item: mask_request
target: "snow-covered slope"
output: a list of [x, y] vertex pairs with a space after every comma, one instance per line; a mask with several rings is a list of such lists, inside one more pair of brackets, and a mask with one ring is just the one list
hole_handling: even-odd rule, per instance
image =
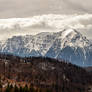
[[13, 38], [8, 39], [4, 42], [2, 43], [1, 41], [0, 45], [1, 43], [0, 47], [0, 51], [4, 53], [10, 53], [21, 56], [45, 56], [53, 58], [63, 59], [67, 61], [69, 61], [75, 64], [83, 66], [83, 65], [87, 66], [85, 65], [92, 65], [92, 43], [85, 37], [74, 29], [65, 29], [62, 31], [53, 33], [51, 32], [43, 32], [36, 35], [17, 36], [11, 37]]

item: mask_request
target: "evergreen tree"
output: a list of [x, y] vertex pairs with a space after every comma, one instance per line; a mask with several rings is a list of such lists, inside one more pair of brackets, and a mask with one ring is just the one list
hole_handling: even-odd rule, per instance
[[30, 86], [30, 92], [35, 92], [35, 90], [33, 86]]
[[9, 89], [13, 89], [12, 83], [9, 87], [11, 88]]
[[23, 90], [25, 91], [23, 92], [28, 92], [28, 86], [26, 84]]
[[23, 92], [23, 89], [20, 85], [19, 92]]
[[2, 92], [2, 84], [0, 82], [0, 92]]
[[15, 92], [19, 92], [19, 90], [17, 86], [15, 84], [14, 91]]
[[48, 89], [46, 89], [46, 92], [52, 92]]
[[9, 84], [8, 85], [5, 91], [6, 92], [11, 92], [11, 90]]

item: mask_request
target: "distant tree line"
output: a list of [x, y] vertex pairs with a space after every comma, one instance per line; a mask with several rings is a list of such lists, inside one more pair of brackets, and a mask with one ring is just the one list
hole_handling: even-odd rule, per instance
[[13, 88], [12, 83], [10, 86], [9, 83], [5, 90], [0, 90], [0, 92], [52, 92], [51, 89], [44, 88], [46, 89], [40, 88], [36, 88], [32, 86], [28, 87], [28, 85], [23, 86], [25, 87], [20, 86], [19, 88], [16, 84]]

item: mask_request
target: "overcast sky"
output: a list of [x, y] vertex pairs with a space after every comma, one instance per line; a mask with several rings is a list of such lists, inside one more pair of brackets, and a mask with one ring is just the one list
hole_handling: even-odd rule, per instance
[[4, 18], [17, 17], [29, 17], [35, 15], [53, 13], [57, 13], [59, 14], [66, 13], [64, 14], [69, 13], [67, 14], [76, 13], [92, 13], [92, 0], [0, 0], [0, 18]]
[[[27, 28], [29, 30], [24, 30], [23, 28], [21, 33], [20, 30], [16, 31], [16, 27], [13, 31], [9, 29], [2, 30], [5, 26], [9, 26], [7, 25], [12, 22], [10, 20], [8, 21], [10, 23], [6, 23], [7, 21], [6, 19], [9, 18], [23, 18], [40, 15], [51, 14], [60, 14], [58, 15], [67, 14], [92, 14], [92, 0], [0, 0], [0, 20], [1, 18], [0, 23], [0, 40], [3, 36], [5, 39], [5, 36], [8, 37], [9, 36], [14, 35], [18, 33], [19, 35], [24, 34], [26, 34], [30, 32], [30, 33], [34, 33], [34, 32], [35, 29], [37, 33], [44, 30], [47, 31], [56, 31], [50, 28], [49, 30], [47, 29], [43, 26], [43, 29], [39, 28], [39, 31], [36, 26], [34, 29], [34, 31], [31, 27], [29, 28], [31, 29]], [[82, 33], [88, 37], [90, 39], [92, 39], [92, 30], [91, 32], [92, 28], [92, 18], [88, 18], [87, 21], [85, 20], [86, 18], [85, 16], [83, 20], [82, 17], [81, 17], [78, 22], [79, 25], [82, 23], [81, 20], [81, 18], [84, 24], [86, 23], [89, 27], [90, 25], [90, 28], [84, 30], [83, 28], [82, 32], [80, 29], [81, 33]], [[3, 21], [5, 22], [2, 22], [2, 18], [6, 20]], [[5, 35], [4, 37], [4, 35], [1, 34], [4, 33]], [[17, 25], [16, 22], [15, 25]], [[77, 22], [73, 22], [76, 23], [77, 23]], [[6, 31], [8, 30], [9, 32]], [[42, 25], [41, 26], [42, 28]]]

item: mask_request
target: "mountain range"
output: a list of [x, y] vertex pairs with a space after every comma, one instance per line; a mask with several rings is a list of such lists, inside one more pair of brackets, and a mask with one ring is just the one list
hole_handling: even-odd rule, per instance
[[2, 40], [0, 43], [0, 52], [2, 53], [11, 54], [23, 57], [35, 56], [36, 57], [42, 56], [43, 57], [48, 57], [57, 59], [61, 60], [60, 59], [71, 62], [71, 63], [81, 66], [88, 66], [92, 65], [92, 42], [90, 41], [84, 36], [76, 30], [74, 29], [64, 29], [63, 31], [57, 32], [42, 32], [38, 34], [34, 35], [17, 36], [13, 36], [12, 38], [9, 38], [3, 42]]

